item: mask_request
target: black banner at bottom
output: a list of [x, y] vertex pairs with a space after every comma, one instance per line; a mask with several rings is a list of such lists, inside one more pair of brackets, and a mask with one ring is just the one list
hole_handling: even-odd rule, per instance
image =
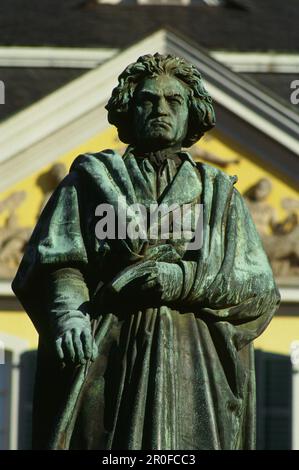
[[167, 467], [171, 466], [187, 468], [199, 468], [206, 469], [206, 465], [227, 464], [231, 465], [244, 463], [250, 465], [256, 462], [260, 464], [263, 459], [268, 461], [275, 458], [275, 463], [282, 463], [284, 466], [292, 463], [294, 458], [294, 464], [298, 462], [298, 451], [187, 451], [125, 451], [115, 451], [2, 451], [0, 454], [1, 465], [8, 464], [26, 465], [38, 464], [39, 468], [44, 465], [51, 469], [56, 470], [54, 466], [58, 464], [80, 466], [84, 470], [90, 470], [99, 468], [104, 469], [112, 466], [122, 468], [130, 468], [134, 469], [140, 467], [151, 468], [152, 466]]

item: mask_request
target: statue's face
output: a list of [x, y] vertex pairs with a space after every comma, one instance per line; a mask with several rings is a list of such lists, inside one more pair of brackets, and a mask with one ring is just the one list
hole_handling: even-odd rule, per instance
[[134, 122], [136, 133], [137, 146], [149, 151], [153, 150], [157, 150], [169, 147], [180, 146], [186, 136], [188, 127], [188, 90], [186, 86], [174, 77], [166, 75], [159, 75], [159, 76], [145, 79], [143, 83], [138, 87], [135, 97], [135, 105]]

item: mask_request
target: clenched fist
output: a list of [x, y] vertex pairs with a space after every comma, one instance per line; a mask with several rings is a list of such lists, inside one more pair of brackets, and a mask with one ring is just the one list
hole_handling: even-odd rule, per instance
[[99, 295], [99, 305], [102, 302], [111, 306], [116, 302], [122, 305], [134, 301], [138, 307], [160, 305], [164, 302], [173, 302], [179, 299], [183, 286], [183, 272], [179, 265], [172, 263], [152, 261], [147, 261], [129, 267], [124, 270], [115, 277], [104, 292], [102, 299]]

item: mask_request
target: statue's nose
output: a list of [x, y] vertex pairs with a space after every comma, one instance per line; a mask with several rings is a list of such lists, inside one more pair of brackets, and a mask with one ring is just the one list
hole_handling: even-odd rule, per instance
[[157, 107], [156, 110], [157, 114], [161, 116], [169, 114], [167, 112], [167, 110], [166, 101], [161, 98], [160, 98], [157, 103]]

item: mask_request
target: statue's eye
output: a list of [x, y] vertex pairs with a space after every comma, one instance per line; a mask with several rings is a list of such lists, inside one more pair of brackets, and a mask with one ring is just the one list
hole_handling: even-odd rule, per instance
[[146, 107], [150, 107], [152, 105], [152, 101], [149, 98], [145, 97], [141, 99], [140, 102], [141, 106]]
[[148, 106], [152, 104], [154, 100], [155, 96], [154, 98], [150, 93], [143, 92], [145, 93], [140, 94], [137, 100], [137, 103], [141, 104], [143, 106]]
[[173, 105], [180, 105], [181, 103], [181, 99], [179, 97], [173, 96], [169, 96], [168, 98], [168, 102]]

